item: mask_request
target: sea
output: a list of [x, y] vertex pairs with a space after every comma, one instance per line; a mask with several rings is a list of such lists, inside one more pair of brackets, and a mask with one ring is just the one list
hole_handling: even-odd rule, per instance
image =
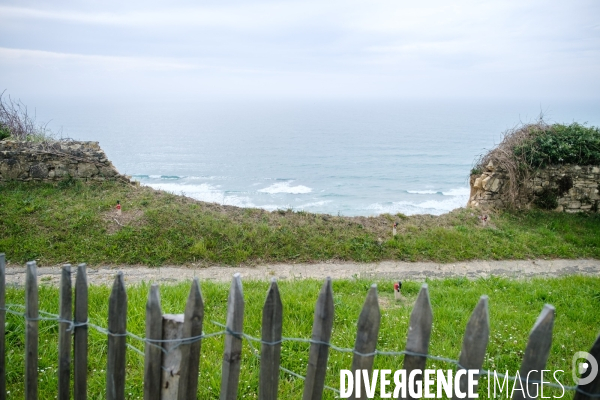
[[271, 211], [279, 209], [348, 216], [366, 216], [391, 213], [439, 215], [466, 205], [469, 193], [469, 173], [476, 159], [501, 141], [504, 132], [522, 123], [537, 121], [541, 112], [547, 122], [600, 124], [600, 101], [476, 100], [388, 100], [207, 100], [179, 101], [104, 99], [39, 99], [27, 104], [34, 109], [38, 122], [43, 122], [60, 137], [98, 141], [119, 172], [129, 175], [143, 185], [208, 202], [241, 207], [255, 207]]

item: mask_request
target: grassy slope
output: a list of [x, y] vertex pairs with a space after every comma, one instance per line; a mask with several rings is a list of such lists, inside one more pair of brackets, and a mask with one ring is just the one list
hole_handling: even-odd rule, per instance
[[[0, 183], [0, 252], [5, 252], [9, 261], [16, 263], [38, 258], [42, 265], [69, 262], [160, 265], [196, 262], [207, 264], [229, 264], [291, 261], [338, 260], [372, 261], [385, 259], [449, 261], [475, 259], [496, 259], [600, 257], [600, 215], [570, 215], [535, 211], [492, 215], [492, 225], [483, 229], [473, 211], [462, 209], [439, 217], [391, 215], [349, 218], [289, 211], [267, 212], [256, 209], [242, 209], [198, 202], [191, 199], [146, 188], [113, 183], [89, 184], [63, 182], [57, 185], [34, 183]], [[399, 234], [395, 239], [391, 235], [391, 226], [394, 221], [400, 222]], [[122, 217], [115, 216], [114, 207], [118, 199], [124, 209]]]
[[[596, 277], [581, 277], [573, 276], [554, 279], [515, 280], [493, 278], [471, 281], [464, 279], [433, 280], [429, 285], [434, 318], [430, 349], [430, 354], [456, 359], [460, 351], [464, 330], [470, 315], [481, 295], [489, 294], [491, 333], [484, 368], [514, 374], [519, 368], [529, 333], [544, 304], [549, 303], [557, 307], [552, 346], [547, 368], [565, 370], [559, 377], [563, 384], [571, 385], [571, 358], [576, 351], [588, 351], [600, 330], [598, 311], [600, 307], [600, 279]], [[378, 344], [378, 350], [398, 351], [404, 348], [410, 314], [421, 284], [407, 281], [403, 286], [404, 301], [395, 303], [390, 282], [379, 282], [382, 316]], [[315, 303], [322, 282], [311, 280], [279, 282], [284, 310], [283, 337], [310, 338]], [[353, 347], [356, 331], [356, 322], [371, 282], [360, 280], [333, 281], [335, 312], [332, 344], [348, 348]], [[24, 325], [22, 317], [8, 314], [7, 319], [7, 381], [10, 398], [23, 398], [24, 342]], [[55, 322], [40, 321], [40, 398], [55, 398], [57, 384], [56, 375], [58, 329]], [[223, 336], [203, 340], [199, 399], [218, 399], [223, 345]], [[105, 391], [106, 337], [92, 329], [90, 333], [89, 370], [89, 399], [101, 399]], [[202, 281], [201, 287], [205, 301], [204, 333], [218, 332], [222, 329], [211, 321], [225, 323], [228, 285]], [[244, 282], [245, 308], [244, 332], [256, 337], [260, 336], [261, 313], [268, 282]], [[150, 285], [128, 287], [128, 311], [127, 330], [144, 337], [145, 304]], [[243, 348], [239, 398], [257, 398], [259, 362], [246, 341]], [[282, 350], [282, 366], [305, 376], [309, 344], [296, 342], [284, 342]], [[128, 349], [126, 391], [128, 399], [142, 398], [143, 357]], [[163, 313], [180, 313], [184, 310], [189, 284], [160, 287]], [[90, 291], [90, 322], [106, 327], [109, 287], [91, 286]], [[331, 350], [326, 384], [339, 388], [339, 370], [350, 368], [352, 355]], [[280, 398], [301, 398], [303, 381], [281, 372]], [[40, 289], [40, 309], [52, 313], [58, 313], [58, 289], [42, 285]], [[401, 369], [402, 357], [378, 356], [375, 360], [375, 368]], [[7, 304], [24, 304], [23, 289], [7, 288]], [[428, 368], [452, 369], [452, 364], [429, 360]], [[481, 385], [480, 398], [486, 398], [487, 383], [484, 378]], [[143, 344], [129, 338], [128, 343], [143, 351]], [[333, 399], [332, 393], [327, 391], [325, 399]], [[561, 396], [561, 391], [544, 394]]]

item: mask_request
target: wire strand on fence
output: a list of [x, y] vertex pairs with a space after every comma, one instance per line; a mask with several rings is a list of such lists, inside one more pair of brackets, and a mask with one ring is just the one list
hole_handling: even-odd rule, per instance
[[[203, 333], [197, 336], [179, 339], [147, 339], [130, 332], [120, 333], [114, 333], [105, 328], [89, 322], [78, 322], [61, 319], [59, 315], [53, 314], [43, 311], [38, 311], [45, 317], [29, 318], [22, 312], [15, 311], [12, 307], [24, 310], [26, 306], [15, 304], [6, 304], [0, 311], [19, 316], [30, 321], [50, 321], [69, 324], [67, 331], [73, 332], [73, 328], [81, 326], [88, 326], [107, 336], [125, 336], [161, 349], [163, 353], [168, 354], [182, 345], [191, 344], [209, 338], [228, 334], [240, 339], [246, 339], [254, 356], [260, 359], [260, 354], [254, 346], [253, 342], [271, 346], [288, 342], [295, 342], [325, 345], [341, 353], [351, 353], [362, 357], [381, 356], [388, 356], [395, 357], [409, 355], [423, 357], [437, 361], [445, 362], [456, 365], [458, 369], [466, 369], [456, 360], [449, 358], [427, 354], [417, 353], [405, 350], [399, 351], [386, 351], [376, 350], [370, 353], [360, 353], [354, 349], [340, 347], [331, 343], [310, 339], [282, 337], [279, 341], [269, 342], [252, 336], [245, 333], [232, 331], [225, 325], [215, 321], [210, 322], [224, 329], [223, 330], [207, 334]], [[579, 392], [584, 395], [594, 398], [600, 398], [600, 393], [594, 394], [585, 391], [576, 386], [561, 385], [546, 381], [532, 380], [493, 371], [495, 377], [506, 378], [511, 381], [518, 381], [529, 383], [536, 383], [544, 386]], [[280, 365], [279, 369], [304, 381], [307, 378]], [[127, 346], [144, 357], [145, 353], [128, 343]], [[480, 369], [479, 375], [485, 377], [492, 372], [485, 369]], [[168, 350], [163, 347], [160, 343], [176, 343]], [[338, 389], [325, 385], [325, 388], [339, 394]]]

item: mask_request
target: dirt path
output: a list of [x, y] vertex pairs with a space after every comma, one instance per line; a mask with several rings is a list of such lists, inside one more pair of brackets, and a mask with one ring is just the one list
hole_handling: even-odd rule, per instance
[[[244, 280], [293, 279], [315, 278], [320, 279], [330, 276], [334, 279], [353, 278], [407, 280], [423, 280], [427, 278], [464, 277], [471, 279], [482, 277], [501, 276], [524, 278], [538, 276], [549, 277], [576, 274], [600, 276], [600, 260], [587, 259], [575, 260], [529, 260], [507, 261], [474, 261], [443, 264], [428, 262], [401, 262], [387, 261], [376, 263], [329, 262], [310, 264], [272, 264], [253, 267], [214, 267], [200, 268], [176, 266], [169, 266], [154, 268], [135, 266], [99, 267], [88, 267], [88, 279], [90, 284], [111, 284], [117, 271], [123, 271], [127, 284], [147, 282], [172, 283], [189, 280], [196, 276], [201, 280], [228, 282], [234, 273], [239, 272]], [[23, 266], [6, 266], [6, 282], [10, 285], [24, 286], [25, 278]], [[60, 267], [38, 267], [38, 280], [43, 283], [58, 284], [60, 276]]]

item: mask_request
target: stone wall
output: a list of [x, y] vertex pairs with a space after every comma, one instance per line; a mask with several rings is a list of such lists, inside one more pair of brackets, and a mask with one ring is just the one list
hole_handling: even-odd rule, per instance
[[81, 180], [117, 180], [129, 182], [127, 177], [118, 173], [97, 142], [61, 141], [45, 143], [18, 142], [5, 140], [0, 142], [0, 181], [14, 180], [25, 181], [58, 181], [70, 177]]
[[[514, 202], [515, 208], [525, 208], [536, 207], [553, 209], [556, 211], [573, 213], [582, 211], [591, 212], [597, 212], [600, 207], [600, 166], [558, 165], [536, 171], [526, 183], [525, 190]], [[467, 207], [481, 208], [486, 210], [509, 208], [513, 205], [510, 200], [508, 191], [509, 179], [507, 173], [490, 163], [481, 175], [472, 175], [470, 179], [471, 192]]]

